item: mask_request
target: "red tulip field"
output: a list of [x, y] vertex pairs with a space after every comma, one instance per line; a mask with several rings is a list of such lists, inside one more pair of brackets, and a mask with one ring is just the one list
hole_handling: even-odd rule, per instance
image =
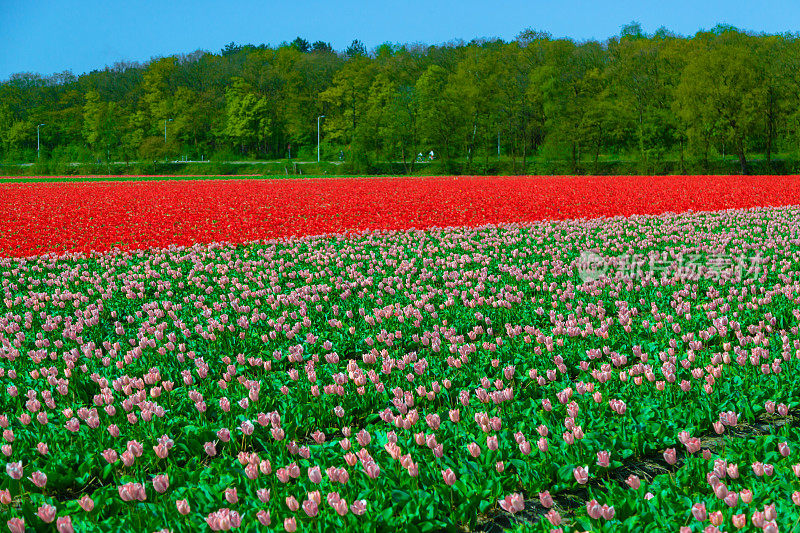
[[645, 177], [481, 177], [182, 181], [0, 184], [0, 526], [16, 532], [371, 531], [665, 532], [800, 531], [800, 178], [739, 176]]

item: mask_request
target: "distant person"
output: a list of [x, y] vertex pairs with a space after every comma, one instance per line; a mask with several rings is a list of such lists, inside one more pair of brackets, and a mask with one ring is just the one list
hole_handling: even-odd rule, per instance
[[339, 155], [339, 161], [343, 161], [344, 157], [344, 155], [343, 151], [340, 150]]
[[429, 153], [429, 160], [432, 161], [434, 160], [435, 156], [434, 152], [432, 149]]
[[423, 152], [419, 152], [417, 157], [417, 161], [420, 162], [422, 162], [424, 159], [424, 157], [422, 153]]

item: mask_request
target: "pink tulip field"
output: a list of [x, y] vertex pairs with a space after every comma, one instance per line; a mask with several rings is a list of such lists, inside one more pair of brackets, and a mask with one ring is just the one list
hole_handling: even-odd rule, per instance
[[431, 532], [435, 531], [638, 532], [800, 531], [800, 333], [800, 208], [792, 206], [417, 230], [381, 230], [257, 241], [0, 259], [0, 385], [0, 525], [11, 531], [101, 532], [286, 531]]

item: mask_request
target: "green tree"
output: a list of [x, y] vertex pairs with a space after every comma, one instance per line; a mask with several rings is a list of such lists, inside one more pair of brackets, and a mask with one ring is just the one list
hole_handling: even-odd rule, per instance
[[223, 132], [226, 137], [241, 147], [241, 153], [245, 153], [251, 148], [256, 147], [267, 138], [271, 122], [267, 100], [263, 97], [252, 92], [252, 88], [241, 78], [234, 78], [232, 87], [227, 90], [226, 95], [227, 102], [225, 115], [226, 120]]
[[676, 102], [677, 112], [686, 124], [690, 139], [705, 140], [715, 137], [732, 148], [738, 157], [742, 174], [747, 174], [747, 162], [746, 153], [748, 136], [753, 132], [758, 120], [754, 110], [762, 106], [763, 93], [760, 89], [755, 58], [750, 48], [746, 45], [745, 36], [735, 33], [715, 37], [696, 49], [691, 55], [676, 91]]
[[118, 145], [120, 134], [116, 111], [117, 106], [113, 103], [102, 101], [99, 94], [95, 91], [90, 91], [86, 96], [86, 102], [83, 109], [84, 122], [83, 133], [86, 142], [95, 154], [103, 153], [106, 157], [106, 161], [110, 159], [110, 149]]

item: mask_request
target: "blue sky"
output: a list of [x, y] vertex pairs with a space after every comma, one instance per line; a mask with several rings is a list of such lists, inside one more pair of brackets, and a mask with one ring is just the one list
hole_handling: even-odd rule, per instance
[[145, 62], [151, 58], [202, 49], [217, 52], [228, 42], [276, 45], [300, 35], [311, 42], [319, 40], [330, 42], [336, 50], [341, 50], [358, 37], [370, 49], [384, 42], [437, 44], [460, 38], [468, 41], [477, 37], [498, 37], [509, 40], [528, 27], [549, 32], [554, 36], [602, 40], [619, 33], [621, 26], [636, 19], [649, 34], [662, 25], [683, 36], [723, 23], [758, 32], [776, 33], [800, 31], [800, 3], [796, 0], [765, 0], [761, 2], [734, 0], [614, 0], [492, 0], [451, 0], [363, 1], [253, 0], [224, 2], [200, 0], [127, 0], [85, 0], [63, 1], [33, 0], [0, 0], [0, 81], [14, 73], [31, 71], [45, 75], [66, 70], [79, 74], [124, 60]]

